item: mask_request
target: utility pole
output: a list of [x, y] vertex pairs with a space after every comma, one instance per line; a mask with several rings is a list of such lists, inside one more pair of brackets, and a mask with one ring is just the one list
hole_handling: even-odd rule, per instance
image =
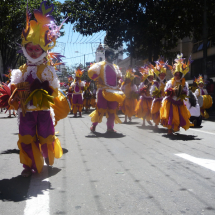
[[204, 77], [205, 81], [207, 78], [207, 50], [208, 36], [208, 32], [207, 17], [207, 0], [204, 0], [204, 5], [203, 20], [203, 72], [202, 70]]
[[85, 67], [85, 53], [84, 55], [84, 69]]

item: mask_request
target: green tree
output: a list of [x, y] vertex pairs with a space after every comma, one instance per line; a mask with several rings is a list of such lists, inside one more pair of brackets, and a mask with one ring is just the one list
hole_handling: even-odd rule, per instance
[[[171, 54], [170, 50], [177, 46], [177, 41], [185, 37], [189, 37], [197, 39], [202, 39], [203, 17], [203, 6], [204, 0], [197, 1], [193, 0], [183, 0], [179, 1], [171, 0], [118, 0], [119, 1], [113, 0], [75, 0], [73, 1], [66, 1], [62, 6], [62, 10], [65, 15], [70, 15], [69, 20], [72, 24], [75, 20], [75, 29], [83, 35], [90, 35], [96, 32], [103, 30], [107, 32], [106, 41], [109, 46], [116, 48], [120, 46], [124, 41], [127, 45], [127, 52], [133, 57], [148, 57], [148, 60], [157, 59], [160, 54], [167, 56]], [[208, 17], [207, 17], [210, 35], [210, 36], [214, 35], [215, 31], [213, 27], [214, 13], [214, 8], [215, 4], [214, 0], [207, 0], [208, 12]]]
[[[22, 29], [25, 28], [26, 22], [26, 12], [27, 0], [4, 0], [0, 2], [0, 12], [1, 10], [0, 17], [0, 49], [3, 62], [3, 66], [4, 74], [7, 70], [7, 67], [14, 68], [19, 66], [24, 61], [20, 59], [21, 55], [16, 52], [20, 49], [19, 48], [18, 44], [22, 43], [21, 42], [21, 37]], [[62, 20], [62, 15], [59, 9], [61, 8], [61, 3], [57, 1], [53, 0], [49, 0], [47, 1], [50, 5], [52, 2], [55, 6], [55, 10], [52, 15], [54, 16], [59, 25]], [[43, 0], [28, 0], [28, 6], [29, 10], [33, 15], [33, 9], [38, 9], [40, 4]]]

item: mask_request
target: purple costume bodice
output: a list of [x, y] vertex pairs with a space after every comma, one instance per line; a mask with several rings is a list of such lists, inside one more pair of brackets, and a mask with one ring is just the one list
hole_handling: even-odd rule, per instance
[[116, 73], [113, 67], [115, 66], [113, 66], [107, 65], [105, 68], [105, 75], [106, 83], [110, 86], [116, 87], [117, 85], [117, 78]]

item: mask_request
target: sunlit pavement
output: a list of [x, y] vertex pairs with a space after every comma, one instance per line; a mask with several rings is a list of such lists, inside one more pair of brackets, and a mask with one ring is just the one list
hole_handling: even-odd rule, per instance
[[[215, 135], [214, 116], [209, 120], [203, 122], [201, 128], [193, 128], [186, 131], [182, 130], [170, 137], [166, 135], [166, 129], [161, 127], [157, 131], [147, 124], [143, 129], [141, 119], [133, 118], [131, 123], [115, 125], [116, 133], [106, 135], [106, 118], [97, 128], [96, 133], [91, 133], [89, 129], [91, 124], [90, 118], [87, 113], [80, 118], [74, 118], [71, 114], [65, 119], [60, 121], [56, 128], [57, 135], [61, 142], [64, 153], [61, 159], [55, 160], [53, 167], [44, 166], [42, 173], [26, 179], [21, 177], [22, 166], [19, 162], [19, 151], [17, 146], [18, 134], [17, 118], [7, 118], [7, 114], [0, 113], [1, 140], [0, 145], [0, 215], [6, 214], [43, 215], [49, 214], [90, 215], [104, 214], [113, 215], [127, 215], [162, 214], [167, 215], [188, 214], [192, 215], [201, 214], [210, 215], [215, 214]], [[124, 122], [124, 115], [119, 115], [120, 119]]]

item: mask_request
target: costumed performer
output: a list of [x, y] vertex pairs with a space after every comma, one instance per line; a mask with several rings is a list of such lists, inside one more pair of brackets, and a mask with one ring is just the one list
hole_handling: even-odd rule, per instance
[[195, 93], [196, 89], [198, 88], [197, 79], [198, 78], [194, 77], [192, 86], [188, 88], [194, 93]]
[[153, 98], [151, 109], [151, 111], [152, 119], [155, 124], [155, 128], [158, 128], [158, 126], [160, 122], [160, 112], [161, 102], [165, 95], [164, 89], [166, 84], [166, 75], [167, 69], [172, 69], [172, 67], [168, 65], [168, 63], [163, 61], [165, 60], [162, 57], [155, 62], [156, 64], [156, 66], [154, 68], [154, 73], [157, 77], [152, 86], [150, 90], [150, 93]]
[[142, 73], [142, 81], [139, 86], [139, 93], [140, 97], [135, 111], [136, 113], [136, 117], [141, 118], [143, 119], [143, 123], [142, 126], [145, 126], [145, 120], [147, 121], [149, 125], [153, 125], [152, 124], [150, 120], [152, 119], [151, 116], [151, 107], [153, 98], [152, 97], [150, 94], [150, 90], [154, 82], [153, 83], [154, 73], [154, 66], [151, 64], [149, 63], [144, 66], [140, 68], [139, 69], [140, 73]]
[[88, 81], [86, 81], [84, 89], [83, 97], [84, 97], [83, 106], [85, 109], [86, 114], [90, 108], [91, 104], [91, 98], [92, 94], [90, 90], [90, 82]]
[[77, 117], [77, 112], [79, 112], [79, 117], [83, 116], [82, 115], [83, 103], [83, 90], [85, 86], [85, 82], [80, 80], [82, 76], [84, 71], [83, 71], [79, 68], [78, 68], [75, 73], [75, 78], [74, 82], [72, 82], [70, 87], [72, 88], [73, 92], [73, 105], [72, 105], [74, 117]]
[[184, 101], [187, 97], [189, 91], [189, 87], [187, 82], [186, 82], [184, 77], [189, 71], [189, 66], [191, 62], [191, 59], [189, 59], [187, 64], [185, 63], [184, 62], [185, 58], [183, 58], [183, 54], [179, 55], [178, 54], [176, 60], [175, 58], [175, 63], [172, 70], [173, 78], [167, 82], [164, 90], [166, 94], [166, 95], [162, 101], [161, 109], [160, 110], [160, 114], [161, 122], [163, 126], [168, 128], [168, 135], [172, 135], [174, 130], [174, 132], [175, 132], [179, 131], [180, 127], [184, 128], [185, 130], [189, 129], [191, 123], [190, 123], [189, 119], [191, 115], [184, 103]]
[[68, 78], [68, 88], [67, 97], [70, 103], [71, 109], [70, 113], [72, 114], [73, 100], [72, 98], [73, 94], [74, 91], [72, 87], [70, 87], [72, 80], [73, 82], [73, 78], [74, 77], [70, 76]]
[[47, 56], [49, 50], [55, 46], [56, 42], [56, 38], [60, 36], [60, 27], [56, 26], [54, 18], [50, 15], [54, 8], [53, 4], [49, 7], [45, 1], [40, 4], [40, 10], [34, 10], [34, 18], [36, 19], [30, 21], [30, 14], [27, 8], [26, 15], [26, 29], [24, 29], [21, 36], [22, 38], [22, 51], [28, 62], [18, 69], [12, 71], [11, 80], [11, 88], [12, 94], [9, 100], [10, 105], [18, 109], [19, 135], [18, 146], [20, 150], [20, 161], [23, 165], [24, 169], [21, 174], [24, 177], [29, 177], [34, 172], [40, 173], [44, 164], [44, 158], [47, 165], [53, 165], [54, 161], [54, 158], [60, 158], [63, 153], [59, 139], [55, 135], [55, 131], [54, 127], [55, 123], [54, 112], [49, 103], [54, 103], [53, 99], [58, 96], [59, 81], [54, 66], [51, 66]]
[[200, 104], [200, 109], [202, 117], [206, 119], [209, 118], [209, 114], [207, 113], [206, 109], [208, 109], [212, 106], [213, 102], [212, 97], [209, 95], [208, 94], [207, 89], [204, 89], [204, 80], [202, 76], [203, 75], [199, 75], [198, 80], [197, 78], [198, 89], [196, 89], [195, 94], [198, 100], [199, 106]]
[[137, 99], [139, 96], [137, 87], [134, 83], [133, 81], [135, 77], [132, 71], [131, 70], [127, 70], [125, 76], [125, 81], [122, 83], [121, 88], [121, 89], [124, 93], [126, 97], [122, 105], [122, 111], [125, 115], [125, 118], [124, 123], [127, 123], [127, 117], [131, 123], [131, 118], [134, 114], [135, 116], [135, 111], [137, 103]]
[[118, 117], [116, 113], [116, 108], [117, 110], [118, 103], [122, 103], [124, 101], [125, 97], [124, 93], [119, 89], [118, 85], [118, 81], [122, 76], [121, 72], [118, 66], [113, 63], [115, 56], [115, 52], [109, 48], [105, 50], [105, 61], [100, 62], [92, 65], [88, 71], [88, 76], [93, 80], [97, 81], [97, 106], [95, 111], [90, 114], [91, 120], [93, 124], [90, 128], [91, 131], [94, 132], [99, 122], [100, 124], [105, 113], [106, 114], [107, 120], [107, 132], [116, 132], [114, 129], [114, 123], [121, 123], [121, 121]]

